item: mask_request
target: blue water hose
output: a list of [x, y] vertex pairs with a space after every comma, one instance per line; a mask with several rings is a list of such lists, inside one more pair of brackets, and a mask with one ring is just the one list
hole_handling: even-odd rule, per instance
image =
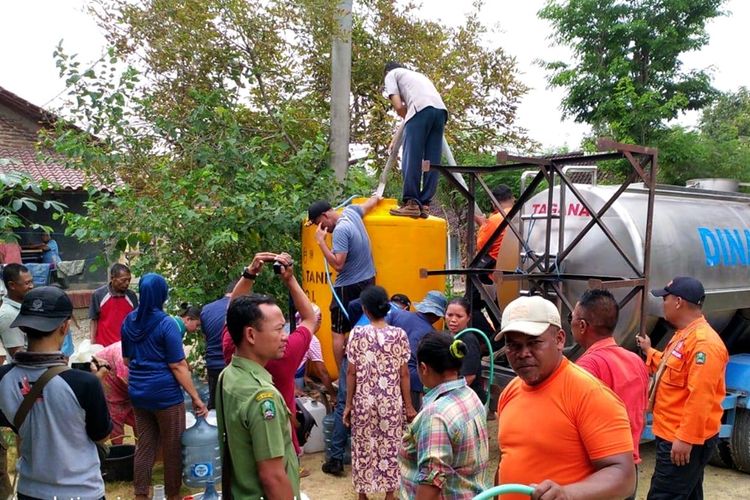
[[488, 380], [488, 388], [486, 398], [485, 406], [487, 416], [489, 413], [489, 405], [491, 397], [491, 387], [494, 380], [494, 354], [490, 340], [484, 332], [475, 328], [465, 328], [454, 336], [458, 339], [468, 332], [474, 332], [480, 334], [483, 339], [484, 339], [489, 351], [490, 370]]
[[349, 321], [350, 320], [347, 309], [343, 304], [336, 292], [332, 282], [331, 275], [328, 262], [324, 255], [323, 257], [325, 269], [327, 277], [327, 281], [331, 290], [332, 295], [338, 304], [340, 309]]
[[522, 494], [530, 496], [533, 494], [534, 488], [526, 485], [518, 484], [505, 484], [496, 486], [477, 495], [472, 500], [487, 500], [499, 495], [510, 494]]

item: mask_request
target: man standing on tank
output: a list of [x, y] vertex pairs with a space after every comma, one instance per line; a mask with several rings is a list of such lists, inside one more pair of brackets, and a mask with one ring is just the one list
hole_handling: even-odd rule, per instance
[[[358, 298], [363, 289], [375, 282], [375, 270], [369, 237], [362, 218], [382, 199], [376, 194], [360, 205], [350, 205], [340, 213], [333, 209], [329, 202], [322, 200], [314, 202], [308, 209], [308, 218], [311, 223], [317, 225], [315, 239], [327, 262], [337, 273], [334, 288], [335, 295], [330, 305], [334, 355], [339, 372], [339, 387], [334, 422], [334, 427], [329, 458], [322, 468], [323, 472], [339, 476], [343, 471], [343, 456], [348, 432], [342, 419], [346, 398], [346, 372], [349, 365], [344, 355], [347, 336], [352, 326], [347, 315], [346, 309], [350, 301]], [[326, 235], [332, 232], [333, 248], [329, 248], [326, 242]]]
[[724, 343], [702, 314], [705, 292], [701, 282], [691, 277], [676, 277], [663, 288], [652, 290], [652, 294], [663, 299], [664, 319], [675, 327], [676, 331], [663, 351], [652, 348], [650, 337], [638, 336], [636, 341], [646, 355], [646, 365], [650, 372], [655, 374], [649, 395], [649, 405], [653, 413], [653, 431], [656, 438], [656, 463], [648, 496], [648, 500], [676, 499], [703, 499], [702, 486], [704, 471], [718, 437], [723, 411], [721, 405], [725, 395], [725, 371], [728, 360], [728, 354]]
[[[444, 130], [448, 115], [446, 106], [434, 85], [425, 75], [408, 69], [396, 62], [387, 62], [384, 69], [385, 93], [397, 114], [403, 119], [403, 156], [401, 165], [403, 181], [402, 206], [390, 210], [391, 215], [427, 218], [430, 213], [430, 203], [437, 189], [439, 174], [436, 170], [422, 171], [423, 159], [435, 165], [440, 163]], [[389, 148], [393, 149], [393, 142]]]

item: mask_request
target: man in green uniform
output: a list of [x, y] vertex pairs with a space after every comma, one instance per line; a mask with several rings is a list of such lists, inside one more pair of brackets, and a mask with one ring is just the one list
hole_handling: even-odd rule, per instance
[[[236, 499], [275, 499], [292, 500], [300, 498], [298, 460], [292, 440], [289, 410], [278, 390], [274, 387], [270, 373], [264, 367], [268, 361], [283, 358], [289, 336], [285, 331], [285, 320], [282, 312], [272, 297], [254, 294], [240, 296], [232, 301], [227, 312], [227, 328], [236, 348], [232, 361], [220, 375], [216, 406], [219, 431], [222, 442], [223, 472], [230, 475], [232, 496]], [[286, 267], [281, 276], [290, 291], [295, 304], [301, 310], [302, 317], [313, 317], [312, 306], [291, 272], [291, 260], [283, 260]], [[223, 480], [225, 490], [230, 485]]]

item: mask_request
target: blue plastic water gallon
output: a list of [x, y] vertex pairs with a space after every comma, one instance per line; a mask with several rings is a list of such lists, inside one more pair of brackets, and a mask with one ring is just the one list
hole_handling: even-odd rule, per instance
[[198, 417], [194, 425], [185, 431], [181, 438], [183, 462], [183, 480], [185, 485], [192, 488], [202, 488], [208, 483], [221, 483], [221, 458], [219, 445], [218, 428], [208, 423], [204, 417]]

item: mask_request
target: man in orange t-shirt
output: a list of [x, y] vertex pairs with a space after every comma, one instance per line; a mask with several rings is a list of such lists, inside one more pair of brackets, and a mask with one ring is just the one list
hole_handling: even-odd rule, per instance
[[646, 365], [656, 378], [648, 398], [653, 407], [653, 431], [656, 438], [656, 463], [648, 496], [649, 500], [703, 498], [702, 488], [703, 474], [717, 439], [723, 412], [721, 404], [725, 396], [725, 371], [728, 360], [728, 353], [722, 340], [705, 319], [701, 309], [706, 294], [701, 282], [691, 277], [676, 277], [666, 287], [650, 292], [655, 296], [663, 298], [664, 319], [677, 329], [663, 352], [653, 349], [649, 338], [638, 336], [637, 342], [646, 355]]
[[[498, 336], [505, 335], [508, 359], [517, 376], [504, 390], [498, 403], [500, 460], [497, 483], [517, 483], [533, 485], [535, 498], [623, 498], [633, 493], [635, 486], [635, 470], [633, 462], [633, 444], [626, 410], [615, 394], [591, 375], [568, 361], [562, 354], [565, 338], [557, 308], [543, 297], [535, 296], [517, 298], [505, 308], [502, 319], [503, 329]], [[529, 498], [519, 495], [506, 495], [503, 499], [518, 499]]]
[[[492, 190], [492, 194], [500, 205], [501, 210], [494, 209], [492, 214], [489, 218], [485, 218], [483, 214], [477, 214], [474, 219], [479, 225], [479, 229], [477, 235], [476, 249], [479, 250], [489, 241], [491, 236], [500, 225], [505, 218], [505, 214], [514, 206], [515, 199], [510, 188], [506, 185], [500, 184]], [[494, 240], [487, 254], [487, 258], [482, 267], [485, 267], [494, 269], [499, 253], [505, 233], [504, 229], [497, 239]]]

